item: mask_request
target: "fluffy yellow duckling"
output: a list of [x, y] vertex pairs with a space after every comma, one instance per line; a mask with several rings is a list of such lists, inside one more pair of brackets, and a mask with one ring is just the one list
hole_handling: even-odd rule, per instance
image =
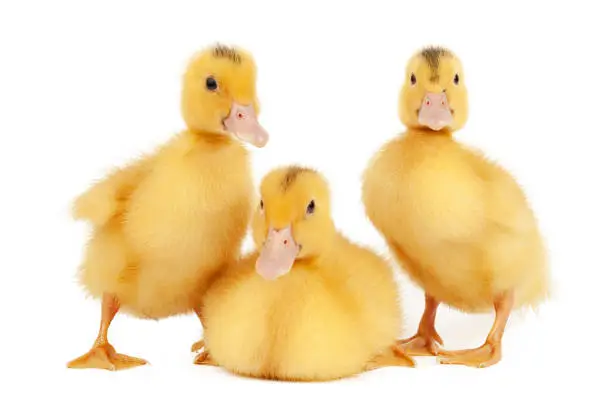
[[259, 147], [266, 145], [268, 135], [257, 121], [256, 68], [253, 58], [244, 50], [219, 45], [202, 51], [192, 59], [183, 78], [182, 111], [187, 128], [154, 153], [113, 172], [78, 198], [74, 208], [75, 218], [89, 220], [95, 226], [80, 272], [80, 281], [89, 294], [102, 301], [102, 314], [99, 333], [91, 351], [67, 364], [71, 368], [99, 368], [113, 370], [146, 364], [145, 360], [116, 353], [107, 338], [107, 331], [115, 314], [120, 310], [142, 318], [156, 319], [196, 311], [199, 316], [202, 293], [213, 275], [237, 256], [248, 226], [253, 201], [254, 191], [247, 151], [241, 142], [247, 142]]
[[413, 366], [413, 362], [395, 344], [401, 332], [402, 321], [397, 288], [389, 265], [371, 251], [353, 244], [336, 231], [330, 215], [330, 199], [326, 181], [315, 171], [298, 166], [274, 170], [264, 178], [261, 185], [261, 200], [253, 221], [253, 236], [258, 249], [221, 275], [204, 297], [203, 315], [206, 328], [207, 353], [201, 361], [220, 365], [231, 371], [242, 375], [281, 380], [318, 381], [336, 379], [387, 365]]
[[[392, 251], [410, 276], [425, 292], [425, 310], [416, 335], [404, 341], [407, 352], [417, 355], [442, 355], [439, 362], [484, 367], [497, 363], [501, 357], [501, 342], [506, 322], [512, 309], [536, 305], [546, 298], [548, 281], [546, 252], [536, 220], [520, 187], [508, 172], [479, 153], [457, 142], [451, 133], [466, 124], [468, 111], [467, 94], [462, 66], [458, 58], [449, 50], [430, 46], [415, 54], [407, 64], [406, 79], [401, 92], [399, 110], [401, 119], [408, 129], [406, 133], [386, 144], [372, 160], [364, 175], [362, 195], [368, 217], [385, 238]], [[434, 328], [436, 309], [441, 302], [466, 312], [485, 312], [493, 309], [496, 313], [495, 322], [484, 344], [476, 349], [451, 352], [437, 349], [442, 340]]]

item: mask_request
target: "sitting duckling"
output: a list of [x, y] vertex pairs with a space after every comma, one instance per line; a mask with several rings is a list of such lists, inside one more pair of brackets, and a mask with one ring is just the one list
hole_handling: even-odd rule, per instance
[[258, 109], [255, 84], [256, 68], [252, 57], [244, 50], [218, 45], [202, 51], [193, 58], [184, 75], [182, 109], [187, 128], [156, 152], [113, 172], [78, 198], [74, 209], [76, 218], [89, 220], [95, 227], [81, 269], [80, 280], [85, 289], [102, 303], [102, 315], [98, 337], [88, 353], [68, 363], [69, 368], [97, 368], [115, 370], [146, 364], [146, 360], [117, 353], [107, 340], [107, 331], [116, 313], [120, 310], [142, 318], [157, 319], [195, 311], [199, 315], [202, 295], [212, 277], [227, 264], [236, 260], [247, 229], [253, 204], [254, 189], [247, 151], [242, 141], [262, 148], [269, 137], [257, 120]]
[[352, 243], [336, 231], [330, 215], [330, 199], [326, 181], [315, 170], [299, 167], [276, 169], [264, 177], [261, 186], [261, 200], [252, 224], [254, 240], [258, 249], [221, 275], [204, 297], [203, 315], [206, 328], [207, 351], [200, 362], [222, 366], [237, 374], [271, 379], [301, 381], [320, 381], [336, 379], [385, 366], [414, 366], [413, 361], [394, 344], [401, 332], [402, 321], [397, 288], [390, 266], [373, 252]]
[[[458, 58], [449, 50], [437, 47], [428, 47], [415, 54], [408, 64], [400, 101], [400, 117], [408, 129], [405, 134], [386, 144], [372, 160], [364, 175], [362, 195], [368, 217], [385, 238], [392, 251], [408, 274], [425, 292], [425, 309], [416, 335], [402, 342], [411, 355], [441, 355], [440, 363], [485, 367], [495, 364], [501, 359], [501, 342], [508, 317], [513, 309], [537, 305], [547, 297], [548, 277], [547, 256], [535, 217], [520, 187], [508, 172], [479, 153], [457, 142], [452, 132], [463, 127], [467, 119], [467, 94], [462, 66]], [[496, 311], [495, 321], [484, 344], [480, 348], [450, 352], [438, 349], [442, 341], [434, 326], [436, 311], [440, 302], [469, 313]]]

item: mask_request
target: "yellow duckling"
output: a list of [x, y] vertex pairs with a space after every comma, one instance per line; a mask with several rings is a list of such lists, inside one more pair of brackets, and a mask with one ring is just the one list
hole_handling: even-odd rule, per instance
[[247, 229], [253, 203], [254, 190], [247, 151], [241, 142], [263, 147], [269, 137], [257, 121], [258, 107], [256, 95], [256, 68], [253, 58], [244, 50], [219, 45], [202, 51], [193, 58], [184, 75], [182, 102], [182, 112], [187, 128], [154, 153], [113, 172], [78, 198], [74, 208], [75, 218], [89, 220], [95, 227], [80, 272], [80, 281], [89, 294], [102, 301], [102, 314], [99, 333], [91, 351], [67, 364], [71, 368], [99, 368], [113, 370], [146, 364], [145, 360], [116, 353], [107, 338], [107, 331], [116, 313], [120, 310], [142, 318], [157, 319], [196, 311], [199, 316], [202, 294], [215, 273], [237, 257]]
[[[442, 355], [440, 363], [487, 367], [501, 360], [501, 341], [511, 309], [536, 305], [546, 298], [548, 283], [547, 256], [536, 220], [520, 187], [508, 172], [479, 153], [455, 141], [452, 132], [464, 126], [468, 112], [467, 94], [462, 64], [452, 52], [444, 48], [428, 47], [415, 54], [408, 63], [399, 106], [400, 119], [408, 128], [406, 133], [386, 144], [372, 160], [364, 175], [362, 195], [368, 217], [385, 238], [392, 251], [411, 278], [425, 290], [425, 310], [416, 335], [404, 341], [407, 352], [416, 355]], [[484, 344], [476, 349], [451, 352], [437, 349], [443, 343], [434, 326], [436, 311], [440, 302], [470, 313], [496, 310], [495, 322]]]
[[204, 297], [203, 315], [206, 328], [207, 351], [200, 362], [220, 365], [231, 371], [242, 375], [281, 380], [320, 381], [340, 378], [387, 365], [413, 366], [413, 361], [394, 344], [401, 332], [402, 321], [397, 289], [390, 266], [373, 252], [352, 243], [336, 231], [330, 215], [330, 199], [326, 181], [315, 171], [297, 166], [273, 170], [262, 181], [260, 202], [253, 221], [253, 237], [258, 249], [221, 275]]

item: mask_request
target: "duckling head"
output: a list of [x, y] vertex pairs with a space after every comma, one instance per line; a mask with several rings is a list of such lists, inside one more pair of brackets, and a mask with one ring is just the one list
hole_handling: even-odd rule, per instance
[[268, 140], [268, 134], [258, 122], [259, 106], [256, 93], [256, 66], [252, 57], [247, 51], [223, 45], [216, 45], [200, 52], [193, 57], [187, 68], [183, 78], [182, 107], [182, 115], [190, 131], [196, 134], [218, 134], [232, 136], [242, 141], [261, 147], [265, 146]]
[[439, 47], [427, 47], [414, 54], [407, 64], [405, 81], [400, 94], [399, 112], [401, 121], [409, 128], [427, 128], [437, 132], [444, 129], [452, 131], [457, 130], [464, 126], [467, 120], [468, 110], [467, 94], [461, 61], [449, 50]]
[[291, 166], [274, 170], [263, 178], [260, 189], [261, 198], [253, 220], [253, 236], [259, 252], [259, 256], [256, 263], [256, 272], [266, 279], [272, 280], [290, 272], [295, 262], [301, 260], [317, 259], [329, 246], [332, 239], [336, 234], [330, 211], [330, 195], [327, 183], [321, 175], [314, 170], [302, 167]]

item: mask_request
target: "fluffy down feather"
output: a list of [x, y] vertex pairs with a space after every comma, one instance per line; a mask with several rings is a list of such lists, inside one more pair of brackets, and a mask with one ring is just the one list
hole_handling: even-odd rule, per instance
[[[253, 234], [259, 250], [243, 259], [215, 282], [205, 296], [203, 309], [210, 355], [215, 362], [237, 374], [273, 379], [311, 381], [329, 380], [352, 375], [386, 365], [414, 365], [411, 359], [394, 353], [392, 349], [401, 331], [402, 322], [397, 289], [391, 269], [387, 262], [369, 250], [350, 242], [336, 231], [331, 220], [327, 187], [321, 176], [309, 169], [283, 169], [271, 172], [264, 180], [261, 188], [264, 210], [258, 210], [253, 221]], [[256, 261], [261, 252], [265, 237], [272, 225], [276, 227], [291, 225], [294, 239], [302, 248], [289, 273], [271, 281], [266, 280], [257, 273]], [[311, 201], [316, 203], [315, 211], [309, 215], [308, 208]]]

